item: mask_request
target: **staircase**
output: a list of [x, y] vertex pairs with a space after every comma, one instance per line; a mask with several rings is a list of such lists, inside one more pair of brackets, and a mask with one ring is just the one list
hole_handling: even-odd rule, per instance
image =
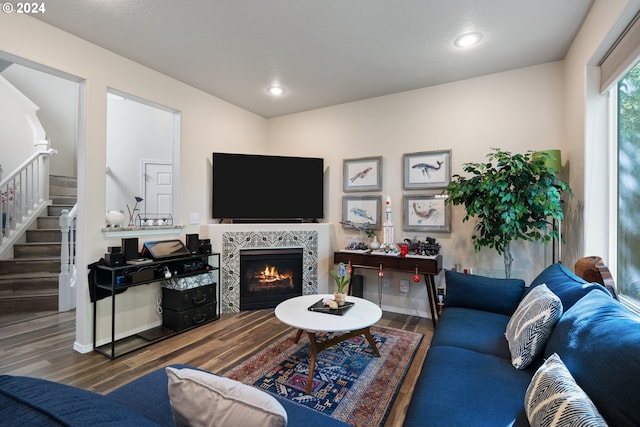
[[61, 233], [59, 222], [60, 213], [64, 209], [70, 209], [75, 205], [77, 197], [77, 179], [73, 177], [51, 176], [49, 180], [49, 194], [52, 204], [48, 206], [46, 216], [40, 216], [37, 220], [36, 228], [27, 230], [20, 243], [15, 244], [13, 250], [14, 257], [6, 260], [0, 260], [0, 314], [50, 311], [58, 311], [58, 280], [60, 272]]

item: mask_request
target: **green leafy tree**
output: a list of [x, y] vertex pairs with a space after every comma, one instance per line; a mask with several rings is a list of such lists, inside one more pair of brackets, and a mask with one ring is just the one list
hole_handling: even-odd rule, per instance
[[510, 249], [511, 242], [517, 239], [546, 242], [559, 237], [557, 231], [552, 226], [552, 219], [561, 220], [563, 216], [561, 196], [562, 191], [572, 192], [567, 184], [556, 179], [555, 171], [546, 165], [550, 154], [544, 153], [537, 155], [530, 151], [523, 154], [514, 154], [494, 148], [487, 156], [488, 161], [481, 163], [465, 163], [462, 168], [470, 177], [455, 174], [447, 188], [449, 196], [446, 202], [456, 205], [464, 205], [466, 212], [463, 222], [473, 218], [478, 219], [472, 239], [474, 248], [477, 252], [484, 247], [494, 248], [504, 256], [505, 270], [505, 277], [510, 278], [513, 259]]
[[633, 66], [620, 82], [618, 86], [619, 92], [618, 105], [619, 103], [619, 115], [618, 119], [619, 133], [624, 139], [633, 139], [637, 143], [640, 133], [640, 102], [638, 102], [640, 98], [640, 65]]

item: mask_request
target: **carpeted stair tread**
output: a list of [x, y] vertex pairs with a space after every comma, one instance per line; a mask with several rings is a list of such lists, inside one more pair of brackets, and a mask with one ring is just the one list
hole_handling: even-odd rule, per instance
[[7, 292], [0, 289], [0, 300], [15, 300], [35, 298], [38, 299], [44, 296], [57, 296], [58, 294], [57, 289], [53, 290], [33, 289], [22, 289], [19, 293]]
[[60, 260], [60, 256], [55, 257], [55, 256], [50, 257], [42, 256], [43, 257], [29, 258], [13, 258], [5, 260], [0, 261], [0, 263], [27, 263], [35, 261], [51, 261]]
[[0, 274], [0, 280], [6, 279], [9, 280], [24, 280], [46, 278], [57, 278], [59, 275], [59, 273], [53, 272], [36, 272], [31, 271], [27, 272], [17, 273], [4, 274]]

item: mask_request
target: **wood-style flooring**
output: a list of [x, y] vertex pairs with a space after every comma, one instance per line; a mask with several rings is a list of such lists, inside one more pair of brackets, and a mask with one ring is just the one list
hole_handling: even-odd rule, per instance
[[[0, 315], [0, 374], [22, 375], [43, 378], [83, 388], [104, 394], [148, 372], [173, 363], [184, 363], [216, 373], [222, 373], [270, 343], [287, 334], [293, 333], [294, 329], [277, 320], [272, 310], [257, 310], [225, 315], [215, 321], [113, 360], [95, 352], [81, 354], [73, 350], [75, 335], [75, 312], [45, 312], [27, 316], [15, 315]], [[385, 312], [377, 325], [423, 333], [424, 338], [396, 399], [385, 426], [401, 426], [418, 375], [433, 333], [433, 328], [429, 319]]]

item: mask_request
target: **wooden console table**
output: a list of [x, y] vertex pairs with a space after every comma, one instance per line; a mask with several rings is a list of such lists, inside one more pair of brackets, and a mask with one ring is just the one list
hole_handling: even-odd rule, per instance
[[439, 275], [442, 269], [442, 256], [438, 255], [433, 258], [419, 258], [366, 254], [362, 254], [347, 252], [334, 252], [334, 263], [338, 263], [342, 262], [346, 264], [350, 263], [355, 273], [355, 268], [360, 268], [389, 270], [400, 271], [415, 274], [423, 274], [428, 294], [428, 301], [434, 329], [436, 325], [438, 313], [437, 306], [437, 291], [435, 281], [435, 276]]

